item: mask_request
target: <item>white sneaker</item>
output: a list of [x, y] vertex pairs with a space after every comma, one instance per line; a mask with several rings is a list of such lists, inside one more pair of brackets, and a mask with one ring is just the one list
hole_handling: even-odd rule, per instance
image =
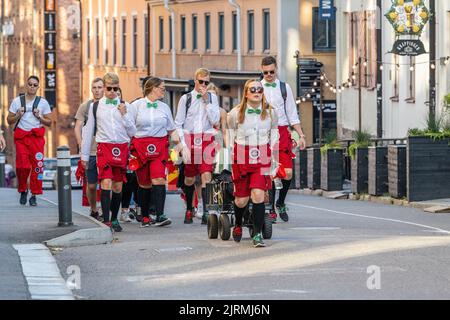
[[131, 222], [134, 220], [130, 218], [128, 210], [127, 212], [122, 212], [120, 216], [120, 221], [125, 222]]
[[195, 213], [195, 217], [199, 219], [202, 219], [203, 213], [203, 205], [200, 203], [199, 203]]

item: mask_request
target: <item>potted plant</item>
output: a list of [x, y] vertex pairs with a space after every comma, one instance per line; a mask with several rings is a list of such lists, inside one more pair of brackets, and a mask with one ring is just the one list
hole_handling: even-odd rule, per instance
[[426, 129], [421, 130], [416, 128], [408, 130], [407, 149], [407, 197], [409, 201], [422, 201], [450, 197], [450, 125], [448, 115], [442, 113], [437, 116], [428, 115]]
[[354, 133], [354, 137], [355, 141], [351, 143], [348, 149], [348, 152], [351, 158], [351, 184], [353, 193], [368, 193], [368, 148], [371, 144], [371, 135], [367, 131], [361, 130]]
[[325, 144], [320, 148], [321, 154], [321, 189], [328, 191], [335, 191], [342, 190], [343, 182], [343, 152], [341, 144], [337, 140], [337, 135], [335, 131], [331, 131], [326, 134], [324, 138]]

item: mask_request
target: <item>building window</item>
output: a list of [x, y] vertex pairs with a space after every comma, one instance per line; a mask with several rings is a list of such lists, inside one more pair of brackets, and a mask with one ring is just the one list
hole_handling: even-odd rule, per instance
[[181, 16], [181, 50], [185, 50], [186, 48], [186, 18], [185, 16]]
[[208, 51], [211, 49], [210, 29], [211, 25], [210, 24], [210, 14], [206, 14], [205, 17], [205, 50]]
[[99, 23], [99, 19], [97, 19], [95, 20], [96, 36], [96, 59], [95, 61], [97, 65], [99, 63], [100, 53], [100, 36]]
[[415, 81], [416, 77], [415, 76], [416, 70], [415, 57], [409, 56], [409, 61], [410, 65], [407, 67], [409, 68], [407, 80], [408, 80], [408, 98], [404, 100], [409, 103], [415, 103]]
[[113, 53], [112, 51], [113, 59], [113, 65], [117, 65], [117, 19], [114, 18], [113, 21], [113, 49], [112, 47]]
[[122, 18], [122, 66], [126, 66], [126, 51], [127, 46], [126, 23], [126, 18]]
[[87, 39], [86, 52], [86, 60], [89, 65], [90, 62], [90, 58], [91, 52], [90, 48], [91, 32], [90, 20], [88, 18], [86, 28]]
[[108, 19], [105, 19], [105, 37], [104, 42], [105, 46], [104, 53], [104, 64], [107, 65], [109, 64], [109, 48], [108, 44], [109, 32], [109, 23]]
[[144, 17], [144, 65], [147, 66], [149, 65], [149, 22], [148, 17], [146, 14]]
[[[376, 59], [377, 55], [376, 48], [376, 11], [361, 11], [359, 12], [350, 13], [350, 23], [349, 38], [350, 42], [349, 55], [349, 60], [351, 64], [349, 72], [352, 77], [353, 84], [357, 87], [361, 86], [370, 89], [374, 89], [376, 85], [377, 64]], [[359, 82], [361, 78], [361, 84]]]
[[194, 14], [192, 17], [192, 42], [193, 40], [192, 47], [193, 51], [196, 51], [198, 48], [198, 42], [197, 31], [198, 33], [197, 26], [198, 20], [197, 15]]
[[394, 55], [394, 65], [393, 69], [394, 75], [394, 94], [391, 98], [390, 96], [390, 100], [394, 102], [398, 102], [399, 100], [399, 74], [400, 70], [399, 57], [398, 55]]
[[218, 17], [219, 21], [219, 44], [218, 42], [219, 51], [223, 51], [225, 48], [225, 34], [224, 36], [225, 28], [224, 24], [225, 20], [224, 17], [224, 13], [219, 13]]
[[254, 51], [254, 12], [249, 10], [247, 15], [248, 17], [248, 51], [250, 52]]
[[268, 9], [264, 9], [263, 12], [263, 50], [265, 51], [269, 51], [270, 49], [270, 10]]
[[169, 25], [169, 51], [171, 51], [173, 47], [172, 45], [173, 37], [172, 32], [173, 34], [172, 29], [172, 18], [173, 17], [169, 16], [169, 21], [168, 19]]
[[137, 23], [137, 17], [133, 17], [133, 42], [132, 46], [133, 50], [133, 59], [132, 63], [133, 67], [137, 67], [137, 56], [138, 52], [137, 47], [138, 34]]
[[336, 19], [330, 20], [319, 20], [319, 8], [315, 7], [313, 10], [313, 51], [336, 51]]
[[234, 12], [232, 14], [232, 50], [235, 51], [237, 50], [237, 14], [238, 13]]
[[159, 17], [159, 49], [162, 51], [164, 48], [164, 21], [163, 17]]

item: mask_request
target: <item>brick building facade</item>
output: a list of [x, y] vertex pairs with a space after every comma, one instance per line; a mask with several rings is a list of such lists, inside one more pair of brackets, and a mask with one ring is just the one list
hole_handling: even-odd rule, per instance
[[[81, 72], [80, 53], [79, 2], [75, 0], [1, 0], [2, 28], [2, 40], [0, 50], [0, 75], [2, 80], [0, 86], [1, 126], [4, 128], [8, 146], [6, 152], [9, 161], [13, 161], [15, 153], [12, 135], [12, 128], [8, 127], [6, 119], [11, 101], [20, 93], [25, 91], [26, 80], [28, 76], [33, 74], [39, 76], [41, 83], [38, 95], [46, 97], [46, 90], [54, 87], [56, 95], [54, 101], [48, 101], [54, 105], [52, 126], [47, 131], [45, 157], [52, 157], [56, 156], [56, 148], [61, 145], [69, 145], [72, 153], [76, 153], [76, 143], [73, 133], [74, 115], [80, 102], [80, 76]], [[49, 19], [49, 14], [45, 15], [46, 10], [54, 6], [55, 10], [54, 16]], [[54, 33], [53, 37], [49, 44], [46, 38], [45, 33]], [[49, 56], [44, 53], [46, 48], [51, 47], [53, 55]], [[56, 82], [53, 82], [53, 74], [56, 74]], [[54, 31], [46, 32], [50, 29], [54, 27]], [[45, 78], [50, 72], [50, 79]]]

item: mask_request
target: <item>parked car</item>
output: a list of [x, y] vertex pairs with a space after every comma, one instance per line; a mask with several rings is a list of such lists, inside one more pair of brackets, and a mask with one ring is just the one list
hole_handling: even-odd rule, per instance
[[44, 160], [43, 181], [43, 189], [55, 189], [56, 187], [57, 173], [57, 159], [55, 158], [47, 158], [45, 159]]
[[[57, 158], [48, 158], [44, 160], [43, 184], [44, 189], [57, 189]], [[78, 188], [83, 188], [78, 182], [75, 175], [77, 170], [78, 164], [79, 159], [80, 161], [80, 155], [71, 155], [71, 185], [73, 189]]]

